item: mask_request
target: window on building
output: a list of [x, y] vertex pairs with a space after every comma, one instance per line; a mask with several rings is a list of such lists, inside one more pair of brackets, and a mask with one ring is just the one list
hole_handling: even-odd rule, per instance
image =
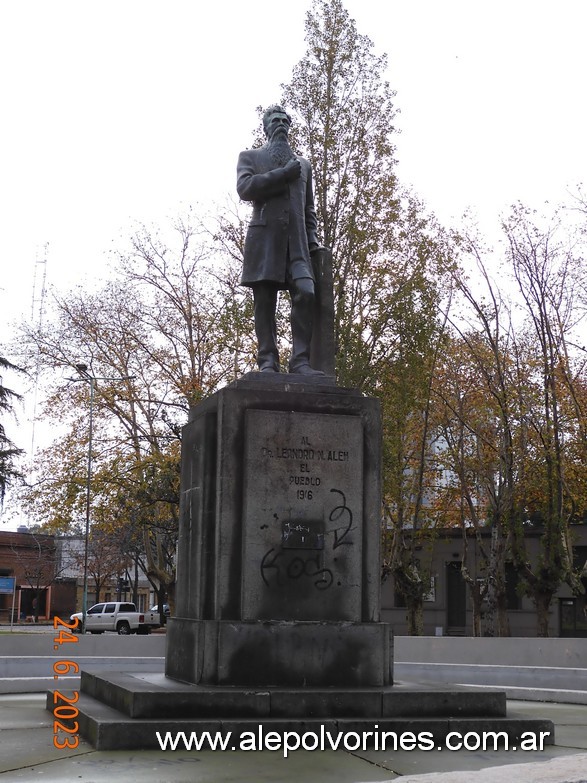
[[518, 591], [519, 581], [519, 574], [513, 562], [506, 562], [505, 569], [506, 606], [508, 610], [520, 610], [522, 607], [522, 602], [521, 597]]
[[585, 596], [565, 598], [559, 599], [560, 637], [587, 637], [587, 608]]
[[[574, 546], [573, 549], [573, 563], [576, 570], [582, 570], [585, 565], [587, 561], [587, 546]], [[583, 582], [586, 587], [587, 585], [587, 580], [584, 578]]]
[[423, 597], [423, 602], [434, 603], [436, 600], [436, 576], [431, 574], [430, 579], [430, 585], [429, 590]]

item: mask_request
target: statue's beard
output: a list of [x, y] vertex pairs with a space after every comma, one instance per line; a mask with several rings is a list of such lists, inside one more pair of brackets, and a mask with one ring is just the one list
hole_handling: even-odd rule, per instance
[[278, 134], [277, 137], [273, 137], [269, 142], [269, 151], [274, 162], [279, 166], [283, 166], [296, 155], [290, 146], [287, 136], [284, 134]]

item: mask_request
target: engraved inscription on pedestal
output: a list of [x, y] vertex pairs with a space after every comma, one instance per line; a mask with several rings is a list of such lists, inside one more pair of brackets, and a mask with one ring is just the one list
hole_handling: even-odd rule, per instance
[[242, 619], [345, 620], [357, 621], [361, 618], [363, 509], [363, 425], [360, 417], [261, 410], [246, 411], [243, 544]]

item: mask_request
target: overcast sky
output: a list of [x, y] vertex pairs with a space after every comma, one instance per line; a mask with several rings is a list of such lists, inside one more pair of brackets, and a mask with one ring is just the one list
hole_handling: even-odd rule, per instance
[[[104, 253], [139, 220], [162, 220], [194, 201], [207, 205], [234, 192], [236, 155], [249, 144], [256, 121], [255, 106], [273, 102], [304, 50], [304, 17], [310, 0], [279, 4], [271, 0], [157, 0], [4, 0], [0, 6], [0, 52], [2, 121], [0, 125], [1, 175], [0, 252], [2, 256], [1, 313], [31, 312], [34, 267], [48, 242], [47, 282], [58, 285], [79, 282], [87, 271], [103, 265]], [[471, 204], [488, 223], [517, 198], [538, 203], [564, 198], [566, 189], [587, 177], [587, 111], [585, 107], [587, 3], [582, 0], [345, 0], [360, 32], [371, 36], [377, 52], [389, 54], [389, 82], [397, 90], [399, 174], [444, 222], [457, 217]]]
[[[32, 314], [33, 279], [47, 248], [47, 285], [65, 288], [103, 271], [108, 250], [131, 232], [134, 221], [164, 221], [192, 203], [209, 207], [234, 192], [237, 152], [249, 145], [257, 120], [254, 107], [274, 102], [304, 51], [304, 18], [311, 0], [254, 0], [2, 0], [0, 7], [0, 58], [2, 119], [0, 123], [0, 346], [11, 335], [10, 320]], [[445, 223], [455, 222], [468, 206], [478, 213], [484, 227], [497, 226], [499, 213], [517, 198], [537, 207], [546, 199], [559, 201], [582, 180], [587, 183], [586, 58], [587, 1], [579, 0], [345, 0], [359, 31], [373, 39], [376, 52], [389, 54], [388, 80], [397, 93], [399, 175]]]

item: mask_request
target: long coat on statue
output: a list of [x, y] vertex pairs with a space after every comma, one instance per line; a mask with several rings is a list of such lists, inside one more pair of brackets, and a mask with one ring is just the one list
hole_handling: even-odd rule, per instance
[[[283, 169], [273, 159], [267, 146], [240, 152], [237, 168], [237, 193], [242, 200], [253, 202], [253, 211], [246, 236], [241, 284], [250, 286], [258, 282], [275, 282], [279, 287], [286, 288], [286, 266], [289, 260], [294, 277], [307, 276], [313, 277], [310, 249], [318, 246], [317, 235], [317, 223], [313, 195], [311, 165], [305, 158], [299, 158], [301, 165], [301, 177], [287, 184]], [[299, 269], [308, 270], [301, 274]]]

